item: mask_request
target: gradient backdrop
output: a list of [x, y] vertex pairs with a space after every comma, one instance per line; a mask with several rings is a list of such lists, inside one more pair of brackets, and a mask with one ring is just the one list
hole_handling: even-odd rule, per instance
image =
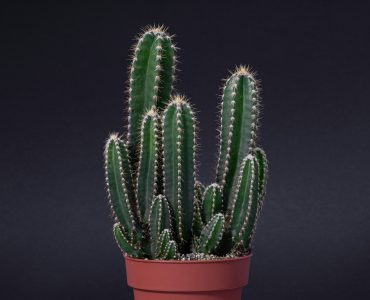
[[129, 48], [138, 29], [148, 24], [164, 24], [176, 35], [181, 63], [177, 90], [188, 95], [197, 109], [201, 130], [200, 176], [203, 182], [210, 183], [214, 176], [216, 152], [216, 117], [221, 81], [237, 63], [249, 64], [258, 72], [263, 88], [263, 124], [261, 132], [261, 142], [269, 157], [271, 169], [266, 203], [255, 240], [250, 284], [243, 299], [257, 300], [336, 299], [370, 299], [370, 189], [369, 185], [370, 107], [370, 41], [369, 2], [339, 1], [247, 1], [192, 4], [188, 1], [165, 3], [132, 1], [128, 3], [103, 1], [99, 4], [77, 2], [54, 4], [21, 3], [3, 4], [0, 10], [1, 136], [0, 176], [0, 299], [132, 299], [131, 290], [126, 286], [123, 260], [111, 234], [112, 223], [104, 189], [102, 149], [109, 131], [122, 131]]

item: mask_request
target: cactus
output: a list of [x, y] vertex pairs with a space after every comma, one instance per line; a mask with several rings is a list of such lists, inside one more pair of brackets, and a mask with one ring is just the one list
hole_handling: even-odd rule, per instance
[[186, 97], [171, 94], [175, 68], [175, 48], [170, 36], [163, 27], [150, 27], [139, 37], [132, 61], [129, 82], [129, 110], [127, 140], [115, 133], [107, 139], [104, 153], [107, 190], [114, 218], [113, 234], [119, 247], [125, 255], [137, 258], [169, 260], [178, 259], [192, 253], [221, 256], [230, 255], [243, 255], [251, 252], [251, 244], [266, 192], [268, 166], [265, 152], [256, 145], [259, 109], [257, 80], [249, 69], [242, 66], [237, 68], [226, 81], [222, 98], [221, 121], [218, 162], [216, 172], [216, 182], [206, 187], [196, 179], [196, 117]]

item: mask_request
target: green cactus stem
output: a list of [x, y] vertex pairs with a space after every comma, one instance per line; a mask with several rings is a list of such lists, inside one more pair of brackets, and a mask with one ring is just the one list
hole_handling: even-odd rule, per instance
[[202, 214], [202, 218], [204, 223], [208, 223], [211, 218], [216, 214], [222, 212], [222, 192], [220, 186], [216, 183], [209, 185], [205, 190], [203, 198]]
[[248, 68], [241, 66], [228, 78], [224, 87], [222, 102], [220, 137], [220, 146], [216, 180], [223, 189], [224, 208], [230, 208], [230, 203], [237, 183], [237, 179], [243, 159], [250, 153], [252, 153], [255, 145], [259, 108], [258, 101], [258, 90], [257, 83], [252, 73]]
[[159, 195], [154, 198], [150, 209], [149, 220], [149, 224], [151, 244], [151, 249], [152, 257], [155, 257], [157, 252], [157, 242], [161, 233], [162, 233], [164, 229], [171, 229], [171, 220], [169, 208], [167, 201], [163, 195]]
[[238, 244], [246, 235], [249, 236], [253, 228], [258, 208], [259, 199], [258, 188], [258, 173], [257, 160], [252, 155], [248, 155], [243, 161], [238, 180], [238, 183], [235, 192], [234, 198], [231, 204], [230, 216], [231, 230], [234, 243]]
[[202, 230], [198, 243], [197, 250], [199, 252], [208, 254], [214, 252], [219, 244], [222, 238], [224, 231], [224, 227], [225, 219], [222, 213], [214, 215]]
[[130, 146], [131, 159], [135, 162], [136, 154], [140, 140], [140, 126], [144, 113], [154, 106], [161, 110], [165, 107], [169, 100], [173, 85], [176, 58], [175, 55], [175, 47], [172, 42], [164, 27], [150, 27], [138, 38], [138, 42], [134, 48], [134, 53], [131, 66], [129, 82], [129, 118], [128, 139]]
[[203, 184], [201, 182], [197, 181], [196, 180], [195, 187], [194, 210], [193, 219], [193, 233], [195, 236], [199, 236], [204, 224], [203, 223], [201, 214], [202, 214], [203, 193], [204, 193], [205, 188]]
[[266, 155], [263, 149], [262, 149], [258, 147], [255, 150], [255, 154], [257, 161], [258, 165], [259, 183], [258, 185], [259, 189], [259, 210], [263, 209], [262, 208], [263, 202], [266, 192], [267, 179], [268, 169], [268, 163]]
[[252, 240], [256, 230], [258, 220], [263, 204], [264, 198], [266, 193], [266, 189], [268, 169], [268, 163], [267, 158], [265, 153], [262, 149], [257, 147], [255, 150], [255, 154], [258, 171], [258, 202], [257, 211], [252, 211], [248, 225], [243, 236], [243, 245], [246, 250], [250, 250]]
[[157, 170], [158, 166], [159, 140], [159, 118], [154, 108], [153, 107], [144, 117], [142, 123], [141, 132], [140, 155], [137, 180], [137, 194], [140, 210], [140, 214], [143, 220], [148, 220], [149, 209], [153, 198], [157, 193], [157, 179], [158, 175]]
[[124, 177], [124, 164], [121, 155], [121, 151], [123, 144], [122, 140], [120, 140], [117, 134], [112, 134], [107, 141], [105, 149], [105, 169], [107, 189], [112, 209], [116, 218], [121, 224], [126, 232], [128, 232], [131, 237], [135, 236], [139, 238], [139, 229], [136, 223], [134, 209], [135, 209], [130, 202], [127, 187], [127, 182]]
[[174, 230], [177, 241], [181, 250], [185, 252], [189, 250], [191, 243], [193, 216], [194, 188], [195, 182], [195, 124], [194, 115], [189, 105], [185, 99], [179, 96], [175, 96], [164, 111], [162, 124], [163, 128], [162, 135], [163, 140], [164, 172], [164, 193], [169, 202], [174, 221]]
[[137, 258], [142, 256], [143, 255], [139, 245], [134, 245], [125, 235], [125, 233], [122, 227], [119, 223], [115, 223], [113, 227], [113, 234], [118, 245], [122, 252], [126, 254], [131, 257]]

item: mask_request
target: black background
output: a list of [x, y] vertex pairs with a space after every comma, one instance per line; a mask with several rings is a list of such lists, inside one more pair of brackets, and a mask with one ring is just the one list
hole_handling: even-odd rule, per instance
[[216, 117], [221, 81], [236, 64], [248, 64], [258, 71], [263, 87], [263, 124], [261, 132], [261, 143], [268, 154], [271, 167], [267, 198], [255, 241], [250, 284], [244, 294], [249, 299], [368, 299], [370, 295], [370, 235], [369, 174], [370, 42], [369, 1], [261, 1], [165, 2], [72, 2], [23, 4], [15, 2], [11, 5], [3, 5], [0, 12], [1, 44], [1, 115], [0, 290], [0, 299], [131, 299], [131, 293], [125, 282], [123, 260], [111, 234], [112, 223], [104, 189], [102, 149], [109, 132], [123, 130], [128, 59], [134, 35], [147, 24], [165, 24], [176, 36], [181, 63], [177, 90], [187, 95], [197, 109], [201, 129], [200, 178], [209, 184], [214, 176], [216, 145]]

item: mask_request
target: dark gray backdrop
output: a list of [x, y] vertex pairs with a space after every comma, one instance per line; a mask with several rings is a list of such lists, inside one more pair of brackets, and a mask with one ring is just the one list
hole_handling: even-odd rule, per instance
[[99, 4], [64, 1], [60, 4], [23, 4], [3, 5], [0, 11], [1, 35], [1, 72], [0, 241], [0, 299], [131, 299], [131, 293], [125, 283], [123, 260], [111, 234], [112, 224], [104, 190], [102, 155], [104, 141], [109, 132], [122, 130], [126, 74], [133, 36], [146, 24], [166, 24], [176, 36], [181, 64], [177, 89], [189, 96], [197, 109], [201, 129], [200, 178], [208, 184], [214, 176], [216, 145], [216, 115], [221, 81], [237, 63], [249, 64], [258, 71], [263, 87], [263, 124], [261, 132], [261, 143], [269, 156], [271, 168], [266, 205], [259, 224], [255, 242], [250, 284], [245, 293], [245, 299], [366, 299], [370, 297], [370, 274], [369, 135], [370, 67], [369, 2], [353, 1], [255, 1], [196, 3], [174, 1], [166, 4], [155, 1], [128, 3], [103, 1]]

